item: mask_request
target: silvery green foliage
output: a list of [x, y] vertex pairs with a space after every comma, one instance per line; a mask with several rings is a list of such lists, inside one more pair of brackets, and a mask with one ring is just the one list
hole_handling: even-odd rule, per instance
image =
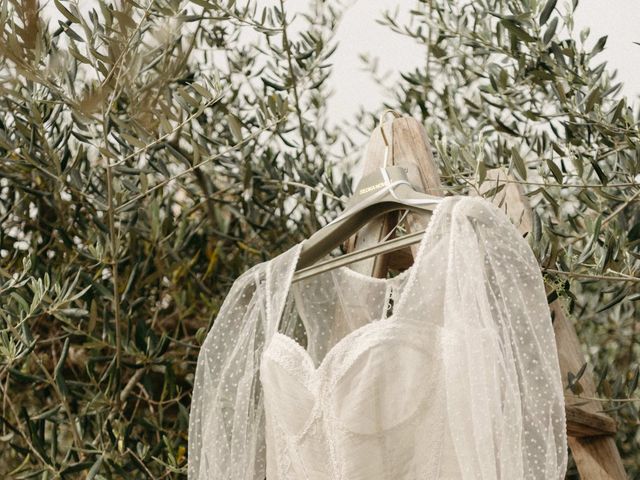
[[0, 472], [1, 478], [178, 478], [186, 473], [187, 418], [198, 347], [232, 281], [249, 265], [270, 257], [317, 229], [323, 215], [336, 213], [349, 183], [338, 182], [327, 148], [337, 137], [325, 124], [325, 81], [340, 9], [312, 1], [307, 15], [284, 14], [281, 4], [266, 8], [226, 1], [77, 2], [64, 0], [49, 2], [57, 15], [50, 22], [37, 0], [3, 0], [0, 4]]

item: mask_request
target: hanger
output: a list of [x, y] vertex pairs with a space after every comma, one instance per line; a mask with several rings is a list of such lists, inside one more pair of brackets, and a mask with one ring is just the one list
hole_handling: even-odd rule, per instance
[[[360, 181], [353, 196], [348, 201], [345, 210], [337, 217], [304, 241], [294, 275], [293, 282], [360, 260], [399, 249], [420, 241], [423, 231], [407, 235], [388, 241], [315, 264], [313, 263], [328, 254], [375, 217], [394, 210], [404, 209], [416, 212], [431, 213], [442, 198], [416, 190], [408, 179], [407, 169], [399, 166], [386, 166], [390, 145], [384, 132], [384, 126], [381, 122], [381, 131], [385, 145], [384, 163], [382, 167], [363, 177]], [[381, 120], [389, 110], [383, 113]], [[401, 116], [392, 111], [396, 117]]]

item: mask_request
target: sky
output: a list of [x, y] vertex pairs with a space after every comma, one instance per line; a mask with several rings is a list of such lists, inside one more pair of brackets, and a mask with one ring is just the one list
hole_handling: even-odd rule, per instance
[[[357, 0], [346, 12], [338, 30], [338, 47], [333, 57], [334, 71], [329, 83], [334, 93], [328, 104], [328, 117], [338, 124], [356, 113], [360, 104], [375, 111], [384, 98], [381, 90], [371, 78], [370, 74], [362, 70], [362, 63], [357, 56], [361, 53], [368, 53], [373, 57], [379, 57], [380, 70], [389, 71], [391, 79], [401, 70], [405, 71], [423, 63], [423, 50], [409, 39], [392, 32], [386, 27], [376, 24], [383, 10], [390, 9], [403, 2], [387, 0]], [[608, 35], [607, 43], [599, 58], [606, 61], [619, 72], [617, 79], [624, 82], [624, 95], [631, 97], [640, 96], [640, 46], [632, 42], [640, 42], [640, 3], [636, 0], [580, 0], [574, 16], [576, 31], [590, 27], [589, 46], [602, 36]], [[409, 8], [414, 4], [413, 0], [404, 0]], [[560, 0], [557, 5], [562, 8], [567, 1]]]

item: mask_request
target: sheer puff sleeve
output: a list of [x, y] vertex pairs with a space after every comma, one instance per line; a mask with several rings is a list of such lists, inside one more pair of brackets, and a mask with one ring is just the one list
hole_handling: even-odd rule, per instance
[[288, 289], [299, 253], [302, 244], [298, 244], [271, 260], [254, 265], [237, 278], [224, 300], [198, 355], [189, 418], [188, 457], [188, 479], [193, 480], [265, 480], [266, 454], [263, 397], [259, 376], [260, 358], [265, 345], [274, 333], [283, 308]]
[[477, 197], [466, 197], [454, 207], [449, 233], [449, 255], [445, 284], [445, 317], [449, 332], [444, 361], [447, 387], [447, 406], [450, 430], [464, 479], [494, 480], [499, 479], [564, 480], [567, 464], [567, 445], [563, 390], [554, 334], [540, 268], [529, 245], [502, 211], [487, 200]]

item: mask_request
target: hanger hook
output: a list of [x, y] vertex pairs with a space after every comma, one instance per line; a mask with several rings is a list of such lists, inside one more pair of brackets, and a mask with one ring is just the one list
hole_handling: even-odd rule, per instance
[[[387, 163], [389, 150], [392, 146], [386, 136], [384, 129], [384, 116], [390, 113], [396, 118], [400, 118], [401, 114], [395, 110], [387, 108], [382, 113], [379, 120], [380, 129], [384, 144], [385, 144], [385, 150], [384, 155], [383, 168], [387, 168]], [[391, 142], [393, 139], [393, 126], [391, 129]]]
[[[392, 148], [393, 134], [393, 123], [391, 126], [391, 142], [388, 140], [384, 131], [384, 119], [386, 114], [392, 114], [394, 118], [400, 118], [402, 114], [392, 109], [385, 109], [382, 113], [379, 120], [380, 129], [384, 144], [385, 144], [385, 150], [384, 155], [383, 168], [387, 167], [389, 149]], [[397, 229], [406, 216], [410, 210], [405, 210], [402, 216], [395, 224], [392, 229], [388, 232], [383, 241], [390, 237]], [[393, 157], [393, 148], [391, 151]]]

